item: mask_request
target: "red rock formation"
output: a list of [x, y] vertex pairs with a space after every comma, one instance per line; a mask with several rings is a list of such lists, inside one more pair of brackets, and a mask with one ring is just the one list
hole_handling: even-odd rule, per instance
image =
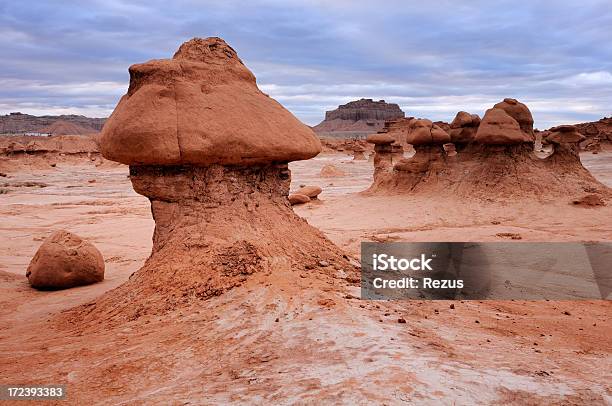
[[510, 145], [528, 142], [533, 142], [534, 138], [532, 134], [524, 132], [517, 121], [506, 112], [500, 108], [493, 108], [487, 110], [479, 126], [474, 139], [475, 142], [483, 144], [504, 145]]
[[297, 193], [295, 194], [299, 194], [307, 196], [311, 199], [317, 199], [319, 194], [323, 191], [320, 187], [311, 185], [309, 186], [303, 186], [295, 192]]
[[473, 142], [476, 134], [476, 133], [481, 121], [479, 116], [475, 114], [470, 114], [461, 110], [451, 123], [449, 129], [449, 134], [451, 138], [451, 142], [457, 144], [463, 144]]
[[90, 243], [76, 235], [66, 231], [61, 230], [55, 232], [43, 242], [29, 264], [26, 275], [31, 286], [38, 289], [48, 290], [55, 289], [63, 289], [90, 284], [102, 281], [104, 277], [105, 264], [101, 253]]
[[295, 194], [291, 194], [287, 197], [291, 205], [297, 205], [307, 203], [311, 201], [310, 197], [307, 196], [302, 194], [297, 193]]
[[430, 120], [424, 119], [414, 119], [409, 122], [409, 130], [406, 136], [405, 142], [414, 146], [418, 145], [435, 144], [441, 144], [450, 142], [450, 138], [449, 134], [436, 125], [433, 124]]
[[357, 145], [353, 147], [353, 160], [365, 160], [367, 159], [364, 154], [365, 150], [365, 148], [360, 145]]
[[586, 138], [580, 145], [582, 149], [589, 150], [600, 150], [604, 145], [608, 150], [612, 144], [612, 117], [605, 117], [597, 121], [577, 124], [575, 126], [580, 133], [586, 137]]
[[195, 39], [184, 44], [171, 59], [150, 61], [130, 67], [130, 86], [104, 127], [100, 142], [102, 154], [109, 159], [130, 165], [168, 165], [183, 164], [206, 165], [212, 164], [235, 165], [291, 161], [311, 158], [320, 152], [320, 143], [310, 130], [277, 102], [257, 89], [255, 78], [238, 57], [235, 51], [219, 38], [205, 39]]
[[518, 123], [522, 132], [533, 136], [533, 125], [534, 121], [531, 113], [527, 106], [523, 103], [519, 102], [515, 99], [509, 98], [505, 98], [503, 101], [498, 103], [493, 106], [493, 108], [502, 109]]
[[[478, 117], [464, 112], [458, 113], [450, 127], [451, 135], [446, 134], [456, 143], [441, 145], [447, 138], [441, 133], [434, 137], [434, 125], [428, 120], [398, 120], [388, 123], [383, 132], [368, 138], [370, 142], [376, 141], [374, 181], [367, 193], [428, 193], [440, 196], [447, 194], [486, 199], [515, 198], [534, 198], [538, 199], [567, 198], [580, 196], [587, 192], [596, 194], [606, 198], [610, 196], [610, 189], [596, 180], [582, 165], [578, 153], [578, 143], [582, 138], [572, 126], [561, 126], [544, 135], [544, 142], [554, 144], [554, 154], [544, 159], [538, 158], [534, 152], [533, 120], [527, 106], [512, 99], [506, 99], [487, 111], [480, 124]], [[416, 154], [412, 157], [394, 161], [390, 155], [389, 147], [393, 141], [404, 138], [415, 146]]]
[[288, 198], [290, 177], [287, 161], [312, 158], [321, 150], [316, 135], [278, 103], [258, 90], [254, 77], [238, 57], [235, 51], [220, 38], [192, 39], [183, 44], [172, 60], [156, 60], [130, 67], [131, 80], [128, 92], [121, 100], [103, 130], [100, 148], [105, 156], [130, 165], [130, 177], [135, 191], [149, 198], [155, 225], [152, 254], [141, 269], [134, 274], [127, 283], [98, 300], [97, 313], [110, 309], [122, 309], [120, 317], [135, 317], [144, 312], [161, 312], [180, 303], [217, 295], [241, 283], [252, 273], [301, 269], [315, 257], [331, 263], [344, 263], [341, 252], [319, 232], [293, 213]]

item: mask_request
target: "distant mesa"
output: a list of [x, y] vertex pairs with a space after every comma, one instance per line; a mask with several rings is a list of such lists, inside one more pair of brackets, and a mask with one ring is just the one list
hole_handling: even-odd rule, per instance
[[0, 116], [0, 134], [33, 135], [80, 135], [98, 133], [102, 128], [107, 118], [91, 118], [79, 115], [39, 116], [24, 114], [19, 112], [15, 112], [7, 115]]
[[369, 134], [379, 131], [383, 128], [386, 121], [403, 118], [405, 115], [397, 103], [387, 103], [383, 100], [375, 101], [371, 99], [360, 99], [340, 106], [334, 110], [326, 112], [324, 121], [312, 128], [319, 136], [332, 136], [365, 138]]

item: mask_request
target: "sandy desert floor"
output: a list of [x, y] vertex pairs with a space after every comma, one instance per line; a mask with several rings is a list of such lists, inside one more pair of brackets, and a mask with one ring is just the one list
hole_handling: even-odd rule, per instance
[[[11, 172], [0, 181], [7, 193], [0, 196], [0, 384], [67, 383], [69, 404], [215, 404], [229, 402], [241, 404], [309, 404], [332, 403], [369, 404], [608, 404], [612, 403], [612, 305], [609, 300], [570, 302], [465, 301], [456, 303], [453, 310], [446, 301], [373, 302], [359, 300], [359, 287], [340, 269], [327, 269], [324, 264], [309, 274], [283, 273], [253, 276], [243, 285], [220, 296], [162, 316], [145, 317], [113, 328], [73, 325], [60, 318], [65, 310], [88, 302], [125, 281], [149, 256], [154, 224], [147, 199], [133, 192], [126, 167], [114, 166], [101, 169], [93, 165], [61, 163], [51, 170]], [[354, 258], [358, 258], [360, 241], [502, 241], [509, 232], [526, 241], [612, 241], [612, 206], [584, 209], [564, 200], [550, 203], [467, 202], [396, 196], [377, 197], [358, 194], [371, 183], [372, 162], [353, 161], [348, 156], [327, 154], [309, 161], [292, 163], [293, 189], [304, 183], [322, 186], [320, 200], [293, 209]], [[95, 243], [106, 260], [106, 281], [95, 285], [53, 292], [31, 290], [24, 275], [28, 264], [43, 239], [56, 229], [67, 229]], [[583, 162], [599, 180], [612, 187], [612, 154], [584, 154]], [[346, 177], [321, 179], [318, 171], [328, 162], [349, 173]]]

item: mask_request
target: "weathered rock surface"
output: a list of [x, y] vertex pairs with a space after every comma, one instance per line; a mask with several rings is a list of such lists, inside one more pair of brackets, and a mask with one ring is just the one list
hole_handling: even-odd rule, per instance
[[573, 204], [578, 206], [589, 207], [605, 206], [606, 204], [600, 195], [594, 194], [588, 194], [572, 201]]
[[[493, 108], [502, 109], [518, 123], [520, 127], [521, 131], [528, 135], [533, 136], [533, 125], [534, 121], [532, 115], [530, 111], [526, 105], [520, 102], [515, 99], [509, 98], [505, 98], [503, 101], [498, 103], [493, 106]], [[533, 141], [533, 138], [530, 140]]]
[[533, 137], [522, 131], [518, 122], [503, 110], [498, 107], [487, 110], [479, 126], [474, 139], [478, 143], [484, 144], [507, 145], [518, 144], [533, 141]]
[[31, 286], [35, 288], [44, 290], [63, 289], [95, 283], [103, 280], [105, 267], [102, 255], [93, 245], [76, 235], [64, 230], [55, 232], [43, 242], [29, 264], [26, 275]]
[[172, 59], [155, 60], [130, 66], [130, 87], [104, 126], [101, 136], [101, 152], [105, 158], [130, 165], [171, 165], [190, 164], [195, 165], [228, 164], [241, 165], [300, 160], [312, 158], [320, 152], [321, 146], [314, 133], [277, 102], [258, 89], [254, 75], [247, 69], [234, 50], [221, 39], [216, 37], [204, 39], [196, 38], [183, 44]]
[[449, 134], [453, 143], [468, 143], [473, 141], [481, 121], [479, 116], [475, 114], [471, 114], [464, 111], [459, 111], [450, 125]]
[[405, 117], [404, 113], [397, 104], [391, 103], [387, 103], [383, 100], [377, 101], [370, 99], [362, 99], [350, 102], [344, 105], [340, 105], [336, 110], [326, 112], [324, 121], [312, 128], [318, 133], [349, 131], [368, 131], [375, 132], [382, 129], [386, 121]]
[[368, 136], [367, 138], [367, 142], [376, 145], [389, 145], [396, 141], [395, 140], [391, 135], [388, 134], [378, 133], [377, 134], [373, 134]]
[[578, 143], [584, 140], [586, 138], [578, 132], [576, 127], [571, 125], [562, 125], [555, 127], [551, 128], [545, 138], [543, 138], [543, 142], [555, 144], [570, 143]]
[[441, 144], [450, 142], [450, 137], [448, 133], [427, 119], [412, 119], [409, 124], [409, 130], [406, 137], [405, 142], [412, 145], [437, 144]]
[[608, 150], [612, 144], [612, 117], [605, 117], [597, 121], [577, 124], [575, 126], [578, 132], [579, 132], [587, 138], [579, 144], [583, 150], [601, 150], [601, 147], [605, 145]]

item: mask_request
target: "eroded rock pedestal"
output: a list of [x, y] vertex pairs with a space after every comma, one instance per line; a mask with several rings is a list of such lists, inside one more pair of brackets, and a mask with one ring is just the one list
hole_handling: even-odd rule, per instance
[[206, 167], [186, 166], [133, 166], [129, 169], [134, 190], [150, 199], [155, 226], [152, 252], [145, 265], [132, 276], [129, 281], [100, 301], [114, 301], [116, 306], [125, 305], [125, 312], [132, 317], [151, 312], [157, 313], [194, 300], [218, 295], [244, 282], [249, 275], [297, 271], [321, 260], [340, 266], [346, 265], [339, 250], [317, 230], [293, 213], [287, 198], [290, 180], [290, 173], [285, 163], [263, 166], [238, 167], [215, 165]]

